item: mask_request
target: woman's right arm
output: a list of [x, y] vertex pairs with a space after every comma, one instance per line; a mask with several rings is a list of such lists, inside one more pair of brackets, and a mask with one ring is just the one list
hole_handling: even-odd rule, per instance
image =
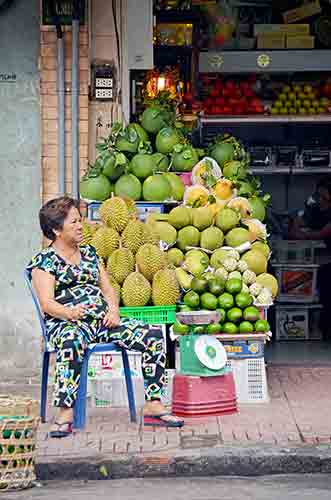
[[42, 311], [50, 316], [70, 321], [76, 321], [83, 318], [87, 307], [80, 305], [72, 307], [65, 306], [56, 301], [54, 297], [55, 277], [49, 273], [40, 269], [36, 268], [32, 270], [32, 279], [33, 287], [37, 294]]

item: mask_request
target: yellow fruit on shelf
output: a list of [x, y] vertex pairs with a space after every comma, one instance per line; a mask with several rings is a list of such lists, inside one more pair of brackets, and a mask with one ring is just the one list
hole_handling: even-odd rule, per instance
[[212, 189], [212, 192], [215, 197], [221, 200], [227, 200], [233, 196], [233, 184], [230, 180], [226, 179], [220, 179]]
[[209, 190], [204, 187], [200, 185], [197, 185], [186, 188], [184, 196], [184, 201], [186, 205], [194, 207], [200, 207], [205, 206], [208, 204], [209, 194]]

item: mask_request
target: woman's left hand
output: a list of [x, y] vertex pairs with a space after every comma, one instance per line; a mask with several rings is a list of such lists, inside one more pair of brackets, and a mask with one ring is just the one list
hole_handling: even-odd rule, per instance
[[120, 320], [119, 311], [117, 311], [109, 310], [106, 314], [103, 320], [103, 325], [109, 328], [113, 328], [118, 326], [120, 322]]

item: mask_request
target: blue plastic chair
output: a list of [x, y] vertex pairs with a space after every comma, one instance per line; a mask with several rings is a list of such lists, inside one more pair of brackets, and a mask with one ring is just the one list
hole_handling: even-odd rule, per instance
[[[132, 379], [127, 351], [114, 343], [113, 342], [105, 344], [90, 344], [87, 349], [83, 361], [77, 399], [74, 408], [74, 419], [73, 428], [84, 429], [86, 422], [86, 407], [87, 387], [88, 367], [89, 359], [92, 353], [112, 352], [121, 352], [122, 356], [125, 377], [131, 422], [136, 422], [137, 418]], [[45, 349], [43, 355], [42, 371], [41, 390], [41, 399], [40, 414], [41, 420], [44, 424], [46, 420], [47, 391], [49, 370], [49, 364], [50, 354], [57, 352], [49, 346], [44, 319], [38, 298], [33, 288], [27, 271], [25, 271], [24, 276], [31, 294], [37, 313], [45, 345]]]

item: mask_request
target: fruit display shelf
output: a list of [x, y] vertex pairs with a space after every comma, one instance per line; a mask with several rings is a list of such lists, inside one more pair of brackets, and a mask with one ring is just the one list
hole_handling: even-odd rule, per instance
[[232, 51], [212, 51], [200, 52], [199, 61], [199, 73], [213, 73], [217, 72], [228, 73], [279, 73], [298, 72], [322, 72], [330, 70], [330, 50], [274, 50], [252, 51]]
[[202, 116], [200, 119], [201, 126], [212, 124], [226, 124], [230, 123], [235, 124], [249, 123], [256, 124], [261, 123], [263, 124], [268, 123], [272, 124], [277, 123], [283, 124], [294, 123], [331, 123], [331, 114], [329, 113], [318, 115], [255, 115], [221, 116]]
[[[166, 212], [165, 208], [168, 206], [171, 207], [178, 206], [179, 202], [171, 200], [167, 201], [159, 202], [136, 201], [135, 205], [139, 213], [140, 220], [144, 220], [148, 214], [155, 213], [164, 213]], [[102, 203], [102, 202], [95, 201], [85, 200], [87, 204], [87, 218], [91, 221], [96, 222], [100, 221], [99, 213], [99, 209]]]

